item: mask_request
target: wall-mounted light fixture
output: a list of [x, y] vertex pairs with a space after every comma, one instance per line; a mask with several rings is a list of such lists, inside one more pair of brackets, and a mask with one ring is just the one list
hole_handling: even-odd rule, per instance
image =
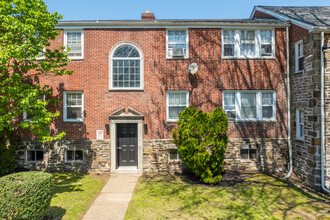
[[106, 134], [109, 135], [110, 133], [110, 128], [109, 124], [105, 124]]
[[198, 64], [196, 63], [191, 63], [188, 68], [189, 73], [193, 76], [195, 76], [196, 72], [197, 74], [198, 68]]
[[144, 132], [146, 136], [148, 132], [148, 128], [147, 124], [144, 124]]

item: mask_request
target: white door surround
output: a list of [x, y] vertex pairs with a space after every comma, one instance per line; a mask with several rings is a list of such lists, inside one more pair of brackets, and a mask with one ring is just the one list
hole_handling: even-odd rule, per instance
[[[128, 108], [128, 113], [125, 113], [125, 107], [122, 108], [109, 115], [110, 125], [111, 147], [111, 172], [114, 173], [142, 173], [143, 147], [143, 125], [144, 115], [137, 111], [129, 107]], [[116, 126], [117, 123], [137, 123], [138, 141], [138, 163], [137, 168], [135, 167], [118, 167], [117, 169], [117, 152], [116, 139], [117, 135]]]

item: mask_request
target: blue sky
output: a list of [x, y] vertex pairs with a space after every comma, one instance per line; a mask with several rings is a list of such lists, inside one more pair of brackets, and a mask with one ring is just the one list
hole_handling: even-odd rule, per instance
[[98, 18], [101, 20], [113, 20], [140, 19], [141, 13], [147, 10], [154, 12], [157, 19], [223, 19], [244, 18], [248, 18], [252, 10], [255, 5], [280, 6], [330, 6], [330, 0], [44, 0], [48, 6], [48, 10], [52, 12], [56, 11], [65, 16], [63, 20], [95, 20]]

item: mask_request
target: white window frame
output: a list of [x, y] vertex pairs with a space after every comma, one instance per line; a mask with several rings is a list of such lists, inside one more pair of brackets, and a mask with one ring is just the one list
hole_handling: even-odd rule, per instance
[[[129, 42], [121, 42], [117, 44], [111, 49], [109, 60], [110, 58], [109, 67], [109, 90], [113, 90], [117, 91], [122, 90], [144, 90], [144, 57], [141, 48], [136, 45], [136, 44]], [[140, 87], [113, 87], [113, 70], [112, 68], [113, 64], [113, 60], [119, 59], [123, 59], [124, 58], [114, 58], [113, 56], [116, 50], [123, 45], [128, 45], [133, 47], [138, 50], [139, 54], [140, 52], [140, 58], [139, 56], [140, 62]], [[131, 59], [135, 60], [138, 58], [125, 58], [125, 59]]]
[[[304, 119], [305, 114], [304, 113], [304, 109], [300, 108], [297, 108], [296, 111], [296, 139], [304, 141], [305, 140], [304, 133], [305, 129], [304, 125], [305, 117]], [[303, 121], [301, 122], [300, 123], [301, 113], [303, 113]], [[301, 135], [300, 130], [300, 126], [303, 126], [303, 132]]]
[[[222, 105], [224, 109], [225, 113], [226, 112], [224, 100], [224, 94], [227, 93], [235, 93], [235, 104], [236, 118], [234, 119], [228, 119], [231, 121], [269, 121], [273, 122], [276, 121], [276, 91], [272, 90], [223, 90], [222, 95]], [[256, 118], [241, 118], [241, 93], [251, 93], [256, 94]], [[263, 118], [262, 115], [262, 106], [263, 108], [262, 101], [262, 93], [273, 93], [273, 114], [272, 118]]]
[[67, 34], [70, 33], [74, 32], [79, 33], [81, 33], [81, 37], [82, 51], [82, 55], [80, 56], [68, 56], [68, 58], [72, 60], [83, 59], [84, 57], [84, 30], [64, 30], [64, 41], [65, 51], [67, 51]]
[[[45, 154], [44, 156], [45, 152], [42, 150], [26, 150], [26, 162], [33, 162], [31, 163], [43, 162], [44, 160]], [[35, 156], [35, 160], [28, 160], [28, 152], [30, 151], [34, 151]], [[38, 151], [43, 152], [43, 160], [36, 160], [36, 152]]]
[[[84, 150], [80, 150], [66, 149], [65, 152], [65, 162], [68, 163], [80, 163], [85, 161], [84, 152]], [[75, 160], [75, 156], [76, 151], [82, 151], [82, 160]], [[69, 151], [73, 151], [73, 155], [74, 153], [73, 157], [74, 159], [72, 160], [68, 160], [67, 157], [67, 152]]]
[[[33, 120], [32, 119], [28, 119], [27, 117], [27, 113], [25, 110], [23, 113], [23, 121], [26, 122], [33, 122]], [[43, 102], [45, 102], [45, 95], [43, 95], [41, 99], [42, 99]]]
[[[222, 58], [227, 59], [232, 59], [239, 58], [239, 59], [243, 58], [247, 58], [268, 59], [274, 59], [275, 57], [275, 30], [273, 29], [253, 29], [245, 28], [243, 29], [222, 29], [221, 40], [222, 44], [223, 44], [224, 40], [224, 36], [223, 32], [226, 31], [233, 31], [234, 33], [234, 37], [235, 41], [234, 46], [234, 56], [224, 56], [224, 46], [222, 45]], [[246, 56], [240, 55], [241, 41], [241, 33], [244, 31], [255, 31], [255, 55], [253, 56]], [[261, 53], [261, 31], [271, 31], [272, 35], [272, 41], [271, 45], [272, 47], [272, 51], [271, 56], [262, 56]]]
[[[299, 68], [299, 58], [304, 57], [303, 42], [303, 40], [301, 40], [295, 43], [295, 73], [299, 73], [303, 72], [304, 68], [304, 66], [300, 71]], [[299, 55], [299, 45], [301, 45], [300, 49], [301, 48], [302, 55], [300, 57]]]
[[[166, 59], [189, 59], [189, 29], [167, 29], [166, 32]], [[168, 48], [169, 43], [168, 38], [168, 31], [186, 31], [186, 49], [185, 53], [186, 52], [184, 56], [182, 57], [170, 56], [168, 51], [169, 47]]]
[[[182, 160], [180, 157], [180, 155], [178, 149], [168, 149], [168, 157], [169, 161], [175, 161]], [[176, 150], [177, 151], [176, 158], [177, 159], [171, 159], [170, 154], [171, 156], [170, 151], [172, 150]]]
[[[258, 161], [258, 150], [255, 148], [248, 148], [244, 149], [246, 148], [241, 148], [240, 151], [240, 159], [243, 160], [253, 160]], [[242, 155], [241, 151], [243, 150], [247, 150], [248, 152], [248, 158], [247, 159], [243, 158], [242, 159]], [[256, 152], [256, 158], [255, 159], [251, 159], [250, 156], [250, 152], [251, 150], [255, 150]]]
[[[63, 118], [64, 122], [83, 122], [84, 120], [84, 92], [82, 91], [64, 91], [63, 98]], [[80, 119], [68, 119], [67, 116], [67, 94], [70, 93], [82, 94], [82, 102], [81, 106], [79, 105], [70, 105], [70, 107], [81, 107], [82, 109], [82, 118]]]
[[43, 55], [42, 56], [38, 56], [37, 55], [36, 60], [41, 60], [45, 59], [46, 48], [44, 47], [42, 51]]
[[176, 122], [179, 120], [177, 119], [170, 119], [169, 116], [169, 94], [172, 93], [186, 93], [186, 103], [185, 107], [189, 107], [189, 91], [187, 90], [170, 90], [166, 92], [166, 118], [167, 122]]

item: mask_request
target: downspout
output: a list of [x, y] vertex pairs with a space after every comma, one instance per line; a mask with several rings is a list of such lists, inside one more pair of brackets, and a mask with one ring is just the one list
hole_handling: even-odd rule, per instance
[[325, 187], [324, 164], [325, 162], [324, 153], [324, 55], [323, 51], [324, 41], [324, 32], [321, 32], [321, 66], [320, 64], [321, 70], [321, 187], [323, 191], [329, 194], [330, 194], [330, 191], [327, 189]]
[[292, 158], [291, 136], [291, 123], [290, 100], [290, 81], [289, 57], [289, 27], [286, 27], [286, 54], [287, 60], [286, 64], [287, 74], [287, 97], [288, 115], [287, 114], [288, 122], [288, 144], [289, 162], [289, 171], [285, 177], [284, 177], [285, 179], [290, 177], [292, 172], [293, 167]]

